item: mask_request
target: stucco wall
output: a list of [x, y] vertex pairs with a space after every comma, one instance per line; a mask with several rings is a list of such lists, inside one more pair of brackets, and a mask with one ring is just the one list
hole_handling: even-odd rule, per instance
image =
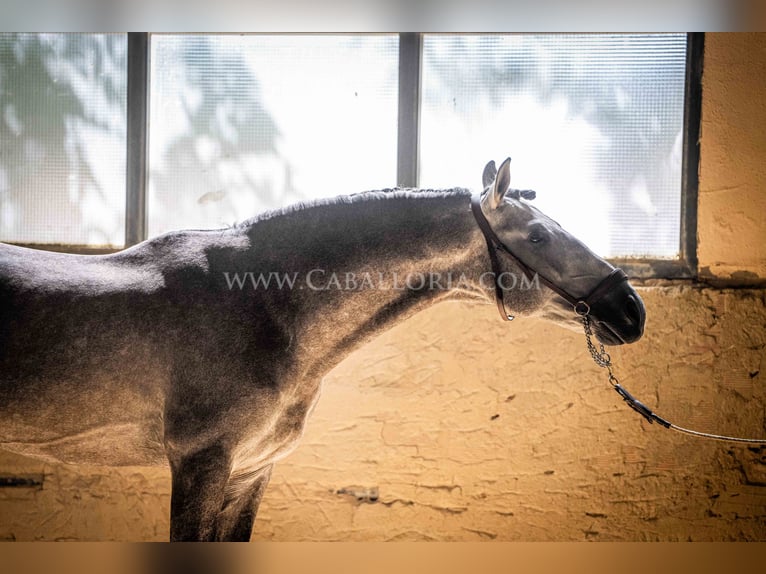
[[[621, 403], [587, 353], [582, 335], [532, 320], [501, 323], [493, 307], [448, 303], [425, 312], [389, 332], [348, 359], [329, 376], [300, 448], [276, 468], [253, 533], [258, 540], [766, 540], [766, 450], [695, 440], [647, 423]], [[640, 288], [648, 309], [646, 336], [638, 343], [612, 352], [618, 376], [634, 394], [677, 424], [725, 433], [766, 436], [766, 393], [763, 370], [766, 341], [766, 292], [762, 289], [721, 289], [693, 283], [649, 281]], [[766, 276], [764, 204], [766, 109], [766, 37], [736, 34], [706, 37], [699, 214], [699, 256], [701, 277], [756, 284]], [[50, 465], [0, 453], [0, 475], [44, 473], [43, 488], [0, 488], [0, 539], [163, 540], [168, 535], [169, 472], [152, 470], [80, 468]]]
[[732, 278], [739, 283], [750, 282], [763, 284], [766, 279], [766, 245], [764, 228], [766, 216], [766, 169], [763, 163], [766, 146], [766, 33], [707, 34], [703, 78], [703, 108], [701, 128], [701, 157], [698, 214], [698, 250], [700, 278]]

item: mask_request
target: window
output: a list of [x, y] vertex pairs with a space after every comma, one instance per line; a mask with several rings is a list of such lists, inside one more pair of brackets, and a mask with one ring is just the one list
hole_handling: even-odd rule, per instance
[[331, 196], [396, 185], [397, 87], [398, 36], [255, 35], [243, 36], [153, 35], [151, 44], [148, 231], [150, 236], [172, 229], [227, 226], [268, 209], [324, 195]]
[[0, 37], [0, 241], [24, 243], [122, 246], [124, 241], [126, 125], [126, 34], [18, 34], [2, 33]]
[[513, 187], [537, 189], [536, 205], [602, 256], [678, 258], [679, 246], [686, 41], [686, 35], [579, 35], [543, 35], [467, 36], [425, 35], [423, 46], [423, 86], [421, 120], [421, 185], [439, 187], [449, 185], [475, 186], [487, 159], [499, 154], [511, 154]]
[[[123, 247], [125, 236], [138, 239], [178, 228], [213, 228], [231, 225], [263, 210], [311, 198], [399, 185], [478, 188], [484, 163], [511, 155], [513, 186], [537, 189], [536, 204], [602, 255], [616, 259], [634, 275], [677, 277], [694, 275], [694, 249], [701, 34], [448, 35], [444, 34], [359, 35], [40, 35], [0, 34], [0, 139], [0, 240], [20, 243]], [[129, 61], [149, 62], [147, 78], [135, 93], [128, 90]], [[139, 157], [126, 124], [148, 141], [145, 164], [124, 156]], [[142, 96], [149, 105], [146, 117], [134, 100]], [[40, 169], [40, 148], [48, 160]]]

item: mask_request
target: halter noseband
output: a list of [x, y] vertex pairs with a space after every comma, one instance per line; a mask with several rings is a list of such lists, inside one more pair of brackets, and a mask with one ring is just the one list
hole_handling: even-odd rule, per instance
[[530, 282], [536, 274], [539, 281], [555, 292], [571, 304], [575, 313], [583, 317], [589, 314], [592, 306], [608, 291], [613, 287], [627, 280], [627, 276], [621, 269], [616, 268], [607, 276], [584, 298], [575, 297], [527, 265], [510, 250], [498, 237], [492, 229], [481, 208], [481, 194], [476, 193], [471, 196], [471, 209], [479, 227], [483, 234], [486, 241], [495, 282], [495, 296], [498, 310], [503, 320], [510, 321], [514, 316], [508, 313], [504, 303], [503, 290], [500, 281], [500, 270], [497, 252], [502, 251], [508, 256], [519, 266]]

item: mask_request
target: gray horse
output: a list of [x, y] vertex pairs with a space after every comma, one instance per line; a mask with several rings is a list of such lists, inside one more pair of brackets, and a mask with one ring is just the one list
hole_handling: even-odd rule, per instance
[[[533, 194], [510, 189], [509, 159], [497, 170], [491, 161], [484, 173], [485, 190], [473, 214], [469, 190], [396, 190], [360, 193], [269, 212], [228, 230], [171, 232], [109, 256], [78, 256], [0, 245], [0, 448], [49, 461], [110, 465], [171, 465], [171, 540], [249, 540], [258, 506], [275, 463], [294, 449], [318, 396], [323, 376], [353, 351], [396, 323], [442, 300], [464, 298], [492, 301], [499, 296], [499, 307], [521, 315], [537, 315], [567, 326], [577, 325], [570, 301], [548, 286], [559, 286], [576, 298], [585, 298], [616, 270], [526, 201]], [[598, 301], [592, 301], [590, 317], [597, 337], [605, 344], [630, 343], [643, 333], [644, 307], [638, 295], [625, 280], [600, 289]], [[497, 256], [476, 218], [484, 221], [513, 257]]]

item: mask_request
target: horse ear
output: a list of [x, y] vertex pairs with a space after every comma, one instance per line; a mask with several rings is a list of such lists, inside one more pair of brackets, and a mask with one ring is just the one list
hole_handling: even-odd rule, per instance
[[488, 188], [493, 182], [496, 176], [497, 172], [494, 160], [490, 160], [486, 165], [483, 171], [482, 178], [482, 183], [484, 189]]
[[510, 186], [510, 166], [511, 158], [509, 157], [504, 160], [498, 171], [489, 194], [490, 207], [495, 210], [501, 203]]

